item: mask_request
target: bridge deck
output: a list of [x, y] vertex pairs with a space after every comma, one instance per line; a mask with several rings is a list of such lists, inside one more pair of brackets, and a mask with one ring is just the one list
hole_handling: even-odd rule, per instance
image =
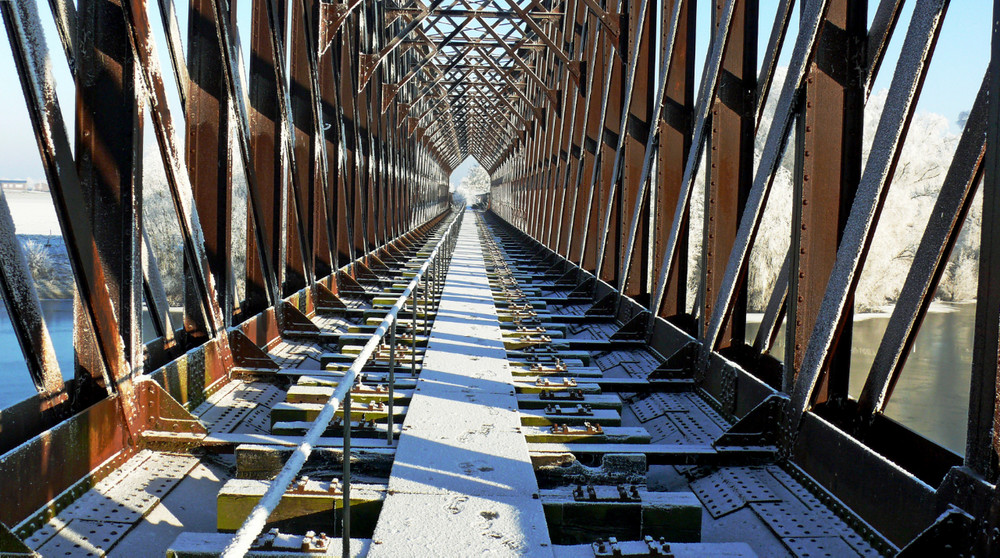
[[544, 514], [525, 438], [521, 433], [518, 405], [486, 270], [475, 218], [464, 220], [417, 385], [400, 438], [388, 486], [389, 490], [374, 536], [370, 556], [415, 556], [434, 548], [438, 555], [472, 555], [521, 553], [534, 556], [552, 555]]
[[[655, 384], [647, 378], [665, 359], [649, 347], [614, 339], [625, 323], [597, 309], [593, 300], [578, 300], [544, 271], [545, 263], [502, 230], [467, 214], [442, 291], [416, 309], [433, 321], [429, 335], [418, 332], [414, 355], [410, 336], [400, 339], [405, 356], [395, 381], [396, 442], [387, 444], [385, 409], [359, 411], [352, 429], [352, 554], [357, 556], [602, 555], [592, 541], [616, 535], [624, 553], [643, 549], [643, 535], [663, 536], [674, 556], [874, 556], [879, 554], [853, 521], [765, 448], [721, 452], [713, 443], [733, 425], [691, 383]], [[379, 297], [344, 298], [350, 311], [319, 311], [309, 319], [319, 331], [307, 336], [286, 334], [268, 353], [282, 367], [265, 378], [233, 379], [193, 411], [209, 430], [202, 449], [176, 453], [146, 449], [108, 468], [111, 472], [92, 488], [83, 485], [73, 493], [74, 501], [49, 520], [37, 522], [24, 541], [43, 555], [104, 556], [163, 555], [197, 557], [218, 555], [315, 416], [317, 402], [329, 396], [364, 336], [357, 333], [370, 322], [381, 297], [391, 298], [400, 276], [411, 270], [433, 237], [413, 245], [409, 257], [364, 286]], [[270, 522], [284, 533], [327, 532], [331, 537], [321, 555], [340, 556], [340, 497], [334, 488], [341, 469], [341, 425], [335, 422], [321, 438], [306, 468], [305, 493], [288, 492]], [[386, 386], [387, 356], [381, 353], [364, 368], [365, 387]], [[376, 390], [353, 395], [355, 405], [387, 400], [388, 393]], [[401, 332], [410, 335], [411, 307], [400, 318]], [[373, 423], [356, 422], [363, 412]]]

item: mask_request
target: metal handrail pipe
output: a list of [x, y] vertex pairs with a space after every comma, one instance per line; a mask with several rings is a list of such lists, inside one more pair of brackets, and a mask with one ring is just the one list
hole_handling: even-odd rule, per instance
[[[305, 435], [259, 502], [252, 510], [221, 555], [227, 558], [242, 557], [247, 553], [265, 526], [267, 520], [308, 459], [314, 446], [332, 421], [336, 412], [356, 381], [362, 369], [379, 346], [392, 324], [434, 259], [438, 257], [440, 250], [450, 239], [462, 217], [460, 212], [453, 220], [437, 245], [393, 305], [329, 398]], [[349, 533], [344, 533], [345, 541], [349, 538]], [[351, 427], [345, 422], [345, 431]], [[349, 460], [349, 454], [343, 458]]]

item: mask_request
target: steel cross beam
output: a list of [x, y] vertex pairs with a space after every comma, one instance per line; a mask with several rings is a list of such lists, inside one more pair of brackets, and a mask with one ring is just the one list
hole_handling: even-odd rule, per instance
[[[395, 83], [383, 83], [382, 100], [382, 113], [386, 111], [400, 89], [405, 85], [414, 77], [446, 46], [457, 36], [461, 33], [465, 26], [474, 19], [470, 17], [464, 20], [447, 36], [435, 45], [431, 47], [431, 52], [424, 58], [417, 62], [405, 76]], [[457, 63], [468, 51], [467, 49], [464, 53], [459, 55], [453, 63]]]
[[423, 9], [406, 25], [377, 53], [360, 55], [358, 84], [356, 90], [360, 94], [364, 89], [377, 68], [388, 55], [401, 45], [404, 39], [419, 26], [421, 22], [432, 14], [433, 10], [442, 4], [444, 0], [433, 0], [428, 7]]
[[[449, 93], [462, 84], [461, 80], [457, 80], [454, 84], [447, 89], [444, 94], [433, 103], [422, 113], [418, 117], [413, 117], [413, 126], [417, 126], [421, 120], [437, 106], [448, 97]], [[472, 71], [466, 71], [464, 76], [467, 76]]]
[[486, 85], [488, 89], [510, 109], [511, 113], [515, 115], [521, 122], [527, 124], [528, 120], [521, 115], [519, 109], [513, 105], [513, 103], [494, 86], [492, 82], [485, 77], [477, 68], [474, 71], [481, 82]]
[[[482, 10], [446, 8], [440, 8], [433, 11], [435, 15], [455, 17], [468, 17], [481, 16], [485, 18], [496, 19], [517, 19], [522, 17], [521, 14], [515, 11], [493, 10], [480, 9]], [[391, 18], [402, 17], [414, 17], [419, 15], [423, 11], [419, 8], [387, 8], [386, 15]], [[532, 11], [527, 14], [533, 18], [548, 20], [557, 20], [564, 15], [560, 12], [546, 12]]]
[[[519, 82], [512, 81], [509, 75], [509, 70], [503, 68], [499, 66], [490, 54], [484, 52], [480, 49], [477, 50], [490, 67], [506, 82], [506, 89], [513, 90], [519, 98], [535, 116], [540, 121], [543, 117], [542, 108], [537, 106], [529, 100], [524, 91], [518, 86]], [[547, 95], [545, 98], [551, 100]]]
[[[546, 84], [535, 72], [533, 68], [518, 55], [510, 45], [505, 42], [495, 30], [480, 19], [487, 31], [499, 42], [506, 53], [525, 73], [529, 78], [537, 84], [540, 89], [548, 98], [553, 106], [558, 106], [558, 94]], [[486, 57], [490, 57], [491, 55], [479, 50]]]
[[[449, 44], [456, 47], [477, 46], [484, 46], [494, 48], [500, 48], [501, 46], [499, 42], [477, 38], [470, 39], [452, 40]], [[435, 44], [436, 40], [440, 40], [444, 36], [438, 37], [436, 33], [429, 34], [421, 32], [423, 39], [413, 39], [404, 41], [404, 45], [414, 48], [422, 46], [429, 47]], [[547, 47], [545, 44], [540, 42], [525, 42], [523, 39], [518, 42], [518, 49], [533, 50], [541, 50]]]
[[574, 77], [579, 87], [582, 77], [582, 62], [578, 60], [574, 61], [559, 46], [555, 44], [534, 20], [517, 4], [516, 0], [505, 0], [511, 7], [511, 9], [519, 15], [521, 19], [556, 56], [565, 64], [570, 73]]
[[[458, 67], [471, 50], [471, 48], [466, 48], [453, 58], [443, 70], [438, 69], [435, 64], [430, 66], [438, 72], [438, 76], [433, 79], [424, 86], [414, 98], [409, 100], [408, 104], [412, 107], [417, 103], [436, 86], [441, 85], [444, 77]], [[461, 80], [469, 73], [467, 72], [463, 76], [452, 83], [450, 87], [453, 87], [461, 82]]]

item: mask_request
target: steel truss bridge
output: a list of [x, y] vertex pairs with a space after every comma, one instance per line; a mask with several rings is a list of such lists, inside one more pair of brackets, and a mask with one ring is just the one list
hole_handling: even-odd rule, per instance
[[[1000, 352], [1000, 71], [1000, 1], [981, 10], [993, 26], [990, 61], [870, 371], [851, 368], [853, 301], [949, 6], [942, 0], [780, 0], [772, 21], [754, 0], [249, 0], [245, 13], [233, 0], [52, 0], [40, 11], [34, 0], [0, 0], [0, 10], [75, 281], [74, 371], [61, 371], [7, 203], [0, 203], [0, 288], [37, 394], [0, 412], [0, 555], [278, 555], [467, 556], [484, 554], [557, 556], [1000, 555], [998, 356]], [[966, 450], [959, 456], [883, 415], [978, 189], [982, 192], [982, 224]], [[786, 157], [794, 158], [790, 245], [755, 337], [747, 336], [747, 274], [777, 171]], [[470, 155], [492, 176], [488, 211], [472, 211], [451, 201], [448, 177]], [[879, 72], [894, 72], [879, 121], [865, 123], [865, 106]], [[66, 59], [76, 98], [59, 98], [51, 67]], [[155, 220], [144, 212], [155, 178], [167, 203]], [[690, 240], [700, 235], [699, 270], [688, 269]], [[771, 352], [782, 323], [788, 324], [784, 355]], [[870, 152], [863, 157], [862, 129], [876, 126]], [[848, 395], [850, 376], [865, 378], [859, 398]], [[902, 44], [898, 60], [883, 60], [893, 37]], [[703, 212], [702, 231], [690, 226], [695, 211]]]

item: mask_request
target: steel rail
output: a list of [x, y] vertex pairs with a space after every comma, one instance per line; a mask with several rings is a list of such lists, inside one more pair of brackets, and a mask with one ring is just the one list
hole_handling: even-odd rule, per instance
[[[451, 222], [434, 249], [403, 291], [336, 387], [305, 435], [258, 503], [253, 509], [222, 553], [223, 558], [242, 557], [250, 550], [254, 541], [263, 529], [268, 519], [309, 457], [314, 446], [327, 428], [370, 358], [380, 345], [391, 327], [394, 332], [397, 315], [417, 289], [421, 280], [436, 259], [442, 256], [441, 248], [451, 243], [462, 220], [461, 212]], [[348, 420], [349, 409], [345, 407], [344, 437], [349, 439], [350, 424]], [[412, 352], [416, 353], [416, 306], [414, 303], [413, 338]], [[344, 529], [343, 538], [345, 547], [349, 548], [350, 533]], [[348, 493], [349, 478], [345, 478], [343, 482], [345, 497]], [[345, 501], [344, 514], [345, 518], [349, 516], [349, 502]], [[348, 449], [345, 445], [344, 462], [349, 463]]]

